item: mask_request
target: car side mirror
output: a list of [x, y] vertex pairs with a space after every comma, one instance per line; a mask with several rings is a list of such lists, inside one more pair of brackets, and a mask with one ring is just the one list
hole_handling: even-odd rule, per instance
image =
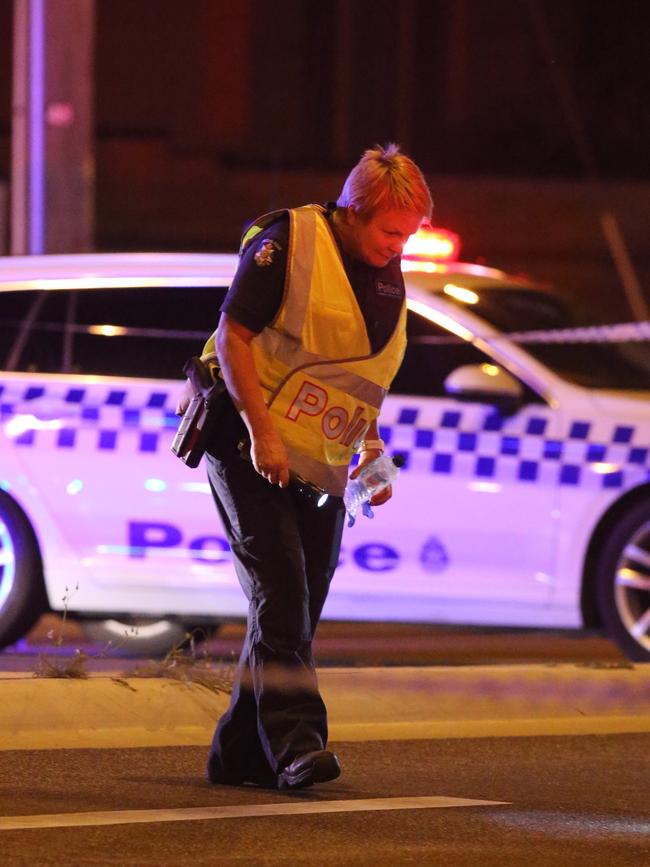
[[522, 404], [524, 393], [522, 385], [510, 374], [499, 366], [485, 363], [481, 364], [464, 365], [451, 372], [445, 380], [444, 384], [446, 393], [462, 401], [486, 403], [496, 406], [503, 415], [513, 415]]

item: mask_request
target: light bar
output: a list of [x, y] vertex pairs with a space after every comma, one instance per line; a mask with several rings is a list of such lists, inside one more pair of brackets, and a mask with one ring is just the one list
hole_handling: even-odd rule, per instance
[[[458, 235], [450, 230], [423, 225], [416, 233], [409, 238], [404, 247], [402, 261], [406, 266], [405, 270], [420, 270], [417, 266], [423, 266], [435, 262], [452, 262], [458, 259], [460, 248], [460, 239]], [[427, 270], [424, 266], [421, 270]]]

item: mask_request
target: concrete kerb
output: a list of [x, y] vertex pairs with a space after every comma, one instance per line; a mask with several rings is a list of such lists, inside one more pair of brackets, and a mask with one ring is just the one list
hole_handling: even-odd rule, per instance
[[[596, 734], [650, 731], [650, 664], [627, 667], [591, 667], [576, 665], [473, 666], [448, 668], [393, 668], [323, 669], [318, 673], [322, 691], [329, 710], [331, 741], [577, 734]], [[163, 678], [127, 678], [103, 674], [82, 680], [0, 676], [0, 746], [1, 750], [208, 745], [216, 720], [228, 703], [228, 696], [197, 684]]]

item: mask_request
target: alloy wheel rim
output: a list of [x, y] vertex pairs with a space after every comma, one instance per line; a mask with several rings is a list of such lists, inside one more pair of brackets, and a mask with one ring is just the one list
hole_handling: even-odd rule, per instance
[[629, 635], [645, 650], [650, 651], [650, 520], [636, 530], [624, 547], [617, 563], [615, 573], [614, 600], [618, 614]]
[[159, 637], [167, 634], [169, 630], [178, 629], [177, 624], [163, 618], [158, 619], [146, 618], [131, 618], [127, 620], [119, 620], [111, 618], [102, 621], [103, 627], [117, 639], [134, 640], [134, 641]]

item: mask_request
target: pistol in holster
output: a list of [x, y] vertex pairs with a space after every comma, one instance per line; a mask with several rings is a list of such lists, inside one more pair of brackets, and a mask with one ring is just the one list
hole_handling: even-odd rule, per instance
[[205, 362], [195, 355], [184, 364], [183, 371], [191, 385], [192, 397], [182, 417], [179, 427], [171, 445], [172, 452], [188, 466], [194, 468], [198, 465], [205, 451], [208, 439], [216, 421], [219, 399], [226, 391], [225, 383], [218, 374], [218, 368]]

